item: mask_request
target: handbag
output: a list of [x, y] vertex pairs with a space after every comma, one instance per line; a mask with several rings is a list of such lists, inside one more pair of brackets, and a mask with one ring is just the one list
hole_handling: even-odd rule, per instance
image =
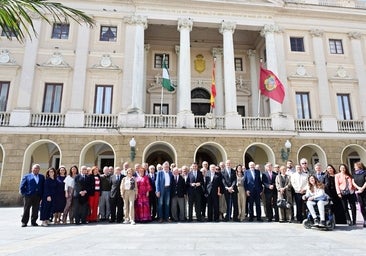
[[287, 208], [287, 203], [286, 199], [278, 199], [277, 202], [277, 206], [280, 208]]

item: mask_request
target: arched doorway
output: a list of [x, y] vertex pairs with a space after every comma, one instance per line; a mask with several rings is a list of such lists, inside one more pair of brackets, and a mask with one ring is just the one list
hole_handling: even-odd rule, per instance
[[268, 162], [274, 163], [276, 162], [275, 157], [275, 155], [273, 151], [268, 145], [261, 143], [256, 143], [249, 145], [244, 151], [244, 163], [246, 170], [248, 167], [248, 162], [253, 161], [257, 164], [263, 165], [262, 166]]
[[115, 162], [115, 154], [114, 150], [111, 145], [104, 141], [93, 141], [88, 144], [82, 149], [80, 157], [80, 167], [81, 165], [92, 166], [98, 166], [99, 169], [103, 169], [104, 166], [114, 166]]
[[209, 165], [212, 164], [218, 165], [220, 163], [219, 162], [223, 161], [227, 158], [226, 153], [221, 145], [218, 144], [213, 142], [208, 142], [203, 144], [198, 147], [195, 154], [194, 161], [197, 162], [199, 167], [202, 167], [202, 163], [203, 161], [207, 161]]
[[348, 146], [344, 148], [341, 154], [342, 163], [346, 163], [348, 166], [350, 170], [354, 171], [354, 163], [359, 162], [357, 161], [365, 162], [366, 156], [366, 152], [364, 148], [356, 144], [351, 144], [353, 145], [348, 145]]
[[169, 144], [165, 142], [154, 142], [146, 147], [144, 151], [143, 156], [144, 162], [149, 163], [147, 164], [156, 166], [157, 164], [161, 164], [166, 161], [170, 163], [176, 162], [175, 163], [177, 164], [176, 154], [175, 150], [172, 145]]
[[205, 115], [210, 112], [210, 93], [206, 90], [202, 88], [197, 88], [191, 91], [191, 110], [194, 115], [198, 115], [202, 116]]
[[306, 144], [301, 147], [298, 152], [298, 163], [302, 158], [306, 158], [308, 161], [308, 165], [309, 169], [313, 169], [314, 165], [319, 162], [323, 167], [326, 166], [327, 162], [327, 158], [324, 150], [317, 145], [315, 144]]

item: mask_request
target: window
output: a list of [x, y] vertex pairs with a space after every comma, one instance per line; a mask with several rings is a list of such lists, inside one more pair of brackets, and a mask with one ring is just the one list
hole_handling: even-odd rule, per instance
[[50, 113], [60, 113], [61, 109], [61, 102], [62, 96], [63, 84], [51, 84], [47, 83], [45, 89], [44, 99], [43, 104], [43, 112]]
[[8, 95], [9, 90], [10, 82], [4, 81], [0, 81], [0, 112], [5, 112], [6, 110], [7, 105]]
[[338, 109], [339, 117], [340, 120], [352, 120], [352, 115], [350, 103], [350, 95], [348, 94], [337, 94]]
[[96, 88], [95, 96], [94, 113], [97, 114], [111, 114], [112, 112], [112, 102], [113, 90], [113, 86], [109, 85], [97, 85]]
[[298, 52], [303, 52], [305, 51], [304, 46], [304, 42], [303, 38], [299, 37], [290, 37], [290, 39], [291, 51]]
[[245, 117], [245, 106], [237, 106], [237, 111], [240, 116]]
[[235, 66], [235, 71], [243, 71], [243, 65], [242, 58], [234, 58]]
[[161, 68], [163, 67], [162, 63], [163, 65], [163, 59], [165, 56], [165, 63], [167, 68], [169, 69], [169, 55], [167, 54], [155, 54], [154, 59], [154, 68]]
[[330, 51], [331, 54], [342, 54], [344, 53], [343, 50], [342, 40], [334, 39], [329, 39], [329, 43]]
[[54, 24], [53, 25], [52, 34], [51, 38], [54, 39], [68, 39], [69, 35], [69, 29], [70, 25], [69, 24], [61, 23], [56, 23]]
[[153, 107], [153, 114], [157, 114], [168, 115], [169, 113], [169, 105], [167, 104], [154, 104]]
[[115, 26], [101, 26], [100, 33], [100, 41], [103, 41], [116, 42], [117, 36], [117, 27]]
[[311, 119], [311, 114], [309, 98], [309, 93], [307, 92], [297, 92], [296, 95], [296, 100], [297, 114], [297, 118], [302, 119]]
[[6, 27], [3, 27], [1, 34], [1, 36], [3, 36], [16, 37], [16, 32], [13, 30], [12, 30], [5, 26]]

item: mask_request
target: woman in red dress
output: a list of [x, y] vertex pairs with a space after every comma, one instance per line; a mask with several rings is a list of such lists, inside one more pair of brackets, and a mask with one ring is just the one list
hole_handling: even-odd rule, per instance
[[138, 192], [137, 198], [135, 202], [135, 221], [142, 222], [146, 222], [151, 221], [151, 217], [149, 201], [149, 193], [151, 189], [149, 178], [146, 174], [145, 176], [145, 171], [139, 163], [135, 167], [135, 171], [137, 171], [138, 175], [136, 179], [137, 188]]

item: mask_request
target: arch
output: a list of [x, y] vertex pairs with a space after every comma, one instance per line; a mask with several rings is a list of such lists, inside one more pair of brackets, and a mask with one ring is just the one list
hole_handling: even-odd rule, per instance
[[199, 87], [192, 90], [191, 91], [191, 110], [194, 115], [204, 115], [210, 112], [210, 93], [204, 88]]
[[318, 162], [322, 164], [324, 167], [327, 163], [327, 159], [325, 151], [319, 146], [315, 144], [309, 144], [311, 143], [303, 145], [298, 149], [297, 156], [297, 163], [301, 160], [299, 159], [306, 158], [308, 161], [308, 167], [313, 170], [313, 165], [317, 163]]
[[1, 188], [1, 184], [3, 175], [5, 156], [5, 151], [3, 147], [4, 146], [0, 144], [0, 161], [1, 159], [0, 168], [0, 186]]
[[276, 162], [276, 158], [274, 153], [271, 147], [266, 144], [257, 142], [249, 145], [245, 148], [243, 156], [243, 165], [247, 168], [248, 168], [248, 164], [250, 161], [254, 161], [255, 163], [263, 165], [268, 162], [274, 163]]
[[[102, 159], [113, 159], [112, 164], [107, 164], [114, 166], [116, 155], [115, 151], [112, 145], [109, 143], [105, 141], [101, 140], [96, 140], [90, 142], [83, 147], [80, 153], [79, 166], [84, 165], [93, 166], [95, 165], [100, 167], [98, 168], [102, 168], [102, 162], [101, 164]], [[93, 149], [93, 151], [90, 150]]]
[[29, 172], [33, 164], [36, 163], [40, 164], [41, 170], [50, 168], [52, 163], [51, 164], [52, 157], [59, 153], [59, 165], [61, 165], [62, 157], [62, 153], [60, 148], [58, 144], [51, 140], [45, 139], [41, 139], [30, 144], [26, 149], [24, 153], [21, 177], [24, 177], [25, 171]]
[[[202, 166], [202, 161], [206, 161], [210, 164], [214, 164], [218, 165], [218, 163], [227, 159], [227, 154], [224, 148], [219, 144], [215, 142], [205, 142], [198, 146], [195, 151], [193, 161], [198, 163], [199, 166]], [[205, 156], [208, 159], [204, 159]]]
[[170, 143], [163, 141], [155, 141], [157, 142], [153, 142], [146, 146], [143, 152], [142, 156], [143, 162], [147, 162], [150, 165], [155, 165], [159, 163], [164, 163], [162, 162], [167, 161], [170, 163], [174, 162], [178, 165], [177, 153], [174, 147]]
[[341, 152], [340, 158], [342, 163], [346, 163], [349, 166], [350, 170], [353, 170], [353, 164], [358, 161], [365, 163], [366, 159], [366, 151], [362, 146], [355, 144], [350, 144], [343, 148], [343, 149]]

